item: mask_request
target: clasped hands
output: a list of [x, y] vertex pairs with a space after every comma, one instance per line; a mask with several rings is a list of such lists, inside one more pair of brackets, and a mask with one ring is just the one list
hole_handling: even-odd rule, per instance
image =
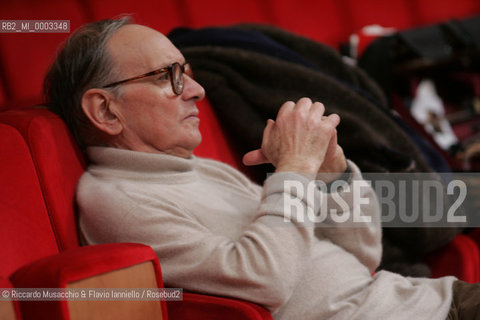
[[295, 172], [308, 175], [314, 174], [317, 178], [329, 183], [334, 180], [346, 170], [347, 164], [343, 149], [337, 144], [337, 132], [336, 128], [340, 122], [340, 118], [336, 113], [324, 117], [325, 109], [323, 103], [313, 102], [308, 98], [302, 98], [296, 103], [288, 101], [281, 106], [275, 121], [269, 119], [264, 130], [261, 148], [251, 151], [244, 155], [243, 160], [244, 165], [256, 165], [266, 163], [274, 164], [277, 172]]

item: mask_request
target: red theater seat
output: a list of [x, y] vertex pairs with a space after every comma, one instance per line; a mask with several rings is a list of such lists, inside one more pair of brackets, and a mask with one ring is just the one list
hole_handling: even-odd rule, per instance
[[30, 263], [42, 257], [53, 254], [58, 252], [57, 245], [43, 198], [41, 187], [38, 181], [37, 173], [31, 158], [28, 146], [19, 132], [13, 127], [0, 123], [0, 213], [1, 217], [0, 230], [0, 241], [6, 245], [0, 246], [0, 255], [2, 259], [0, 266], [0, 276], [7, 277], [20, 266]]
[[324, 1], [298, 0], [296, 1], [272, 1], [271, 9], [274, 24], [278, 26], [299, 34], [335, 47], [343, 40], [347, 39], [351, 32], [348, 19], [345, 19], [346, 8], [338, 1]]
[[187, 25], [193, 27], [200, 27], [220, 25], [227, 25], [235, 23], [249, 22], [268, 23], [272, 21], [268, 5], [268, 1], [249, 0], [235, 1], [213, 0], [206, 1], [188, 0], [178, 0], [187, 20]]
[[266, 320], [273, 319], [267, 310], [255, 304], [243, 301], [232, 299], [228, 299], [220, 297], [208, 296], [191, 293], [184, 293], [184, 300], [181, 302], [168, 302], [168, 314], [173, 319], [191, 320], [216, 319], [221, 320], [227, 317], [230, 320]]
[[414, 26], [416, 23], [415, 16], [412, 14], [411, 1], [407, 0], [392, 0], [388, 1], [378, 0], [360, 1], [350, 0], [346, 0], [346, 5], [345, 9], [353, 30], [356, 32], [360, 30], [365, 26], [376, 24], [386, 27], [393, 27], [399, 29], [405, 29]]
[[[15, 288], [61, 288], [70, 289], [99, 288], [117, 289], [134, 288], [163, 288], [160, 266], [153, 248], [139, 244], [123, 244], [106, 244], [95, 246], [80, 247], [40, 259], [17, 270], [10, 278]], [[165, 300], [136, 300], [104, 301], [97, 299], [91, 299], [84, 301], [65, 299], [66, 300], [42, 301], [21, 301], [20, 306], [23, 319], [89, 319], [93, 320], [108, 319], [167, 319], [166, 306]]]
[[[2, 261], [0, 265], [0, 277], [9, 277], [16, 288], [61, 288], [73, 282], [100, 279], [96, 282], [99, 287], [107, 285], [115, 287], [115, 283], [105, 282], [112, 273], [123, 273], [122, 269], [129, 267], [136, 269], [137, 265], [149, 261], [154, 265], [150, 270], [150, 278], [156, 280], [149, 287], [162, 287], [162, 283], [158, 260], [151, 247], [135, 244], [114, 244], [102, 246], [79, 247], [75, 227], [70, 234], [66, 224], [56, 222], [69, 219], [73, 221], [73, 202], [70, 203], [71, 210], [66, 209], [61, 213], [52, 214], [47, 202], [49, 184], [39, 178], [38, 170], [43, 164], [39, 163], [39, 154], [48, 155], [45, 160], [50, 161], [51, 171], [61, 172], [61, 167], [68, 166], [68, 162], [60, 164], [49, 142], [36, 146], [42, 149], [35, 155], [35, 138], [29, 139], [36, 135], [39, 142], [49, 135], [35, 130], [35, 117], [42, 117], [34, 112], [46, 114], [45, 110], [31, 110], [32, 114], [24, 110], [0, 112], [0, 191], [0, 239], [4, 244], [0, 250]], [[51, 302], [47, 303], [39, 301], [30, 303], [21, 301], [22, 319], [71, 319], [72, 308], [66, 306], [69, 301]], [[74, 188], [76, 184], [55, 185], [56, 197], [63, 203], [66, 190]], [[140, 277], [131, 277], [130, 287], [141, 287]], [[165, 302], [160, 303], [158, 307], [166, 320]], [[52, 176], [53, 185], [57, 181], [55, 175], [48, 175], [47, 180]], [[134, 307], [126, 306], [125, 310], [135, 311]], [[62, 131], [61, 136], [68, 137], [67, 133]], [[65, 251], [66, 246], [76, 247]], [[70, 161], [69, 156], [60, 159]], [[144, 269], [140, 274], [148, 274]], [[44, 129], [48, 132], [47, 125]], [[68, 148], [62, 151], [68, 152]]]
[[112, 18], [124, 14], [131, 14], [136, 23], [144, 24], [157, 30], [163, 33], [167, 33], [175, 27], [187, 24], [183, 12], [183, 8], [178, 1], [173, 0], [151, 1], [125, 0], [109, 0], [101, 1], [87, 0], [89, 14], [93, 20], [98, 20]]
[[[42, 102], [42, 85], [44, 76], [48, 67], [52, 62], [58, 46], [67, 37], [69, 33], [36, 33], [32, 34], [0, 33], [0, 63], [3, 79], [7, 81], [6, 85], [8, 89], [10, 99], [16, 102], [34, 104]], [[1, 19], [22, 20], [48, 20], [53, 19], [70, 20], [70, 29], [74, 30], [87, 21], [81, 6], [75, 1], [49, 1], [24, 0], [20, 1], [0, 1], [0, 11]]]
[[480, 1], [476, 0], [461, 0], [457, 1], [443, 0], [424, 0], [420, 1], [412, 1], [413, 9], [412, 7], [412, 12], [416, 14], [418, 19], [417, 24], [422, 25], [435, 23], [446, 20], [464, 18], [480, 13]]
[[85, 161], [61, 119], [46, 110], [38, 108], [13, 110], [0, 114], [0, 121], [14, 126], [23, 137], [27, 144], [35, 165], [36, 174], [41, 185], [43, 196], [40, 202], [46, 206], [59, 250], [63, 250], [78, 247], [78, 239], [75, 220], [74, 198], [75, 186], [85, 167]]

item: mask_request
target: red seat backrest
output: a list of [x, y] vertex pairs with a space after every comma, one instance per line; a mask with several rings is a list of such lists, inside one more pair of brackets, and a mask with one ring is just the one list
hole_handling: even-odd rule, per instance
[[43, 194], [43, 198], [53, 229], [51, 233], [55, 235], [59, 250], [63, 250], [78, 247], [79, 243], [76, 227], [74, 204], [75, 190], [77, 182], [84, 170], [85, 164], [83, 156], [79, 151], [63, 121], [57, 116], [47, 110], [38, 108], [10, 110], [0, 114], [0, 122], [14, 126], [22, 136], [29, 149]]
[[39, 258], [59, 252], [45, 204], [41, 187], [39, 183], [37, 174], [29, 148], [23, 137], [16, 128], [0, 123], [0, 240], [3, 245], [0, 248], [0, 255], [2, 259], [0, 266], [0, 276], [7, 277], [16, 269]]

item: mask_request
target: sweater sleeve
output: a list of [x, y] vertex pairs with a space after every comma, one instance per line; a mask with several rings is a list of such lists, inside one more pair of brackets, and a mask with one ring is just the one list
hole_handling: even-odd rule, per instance
[[293, 179], [307, 186], [309, 181], [302, 176], [288, 173], [277, 173], [268, 178], [264, 185], [261, 202], [251, 224], [245, 228], [242, 235], [235, 239], [214, 234], [179, 204], [164, 198], [160, 195], [157, 199], [139, 199], [111, 186], [108, 182], [101, 184], [91, 176], [87, 176], [82, 179], [78, 194], [78, 200], [80, 212], [80, 228], [85, 241], [90, 244], [104, 242], [136, 242], [145, 243], [153, 247], [160, 259], [165, 282], [169, 287], [182, 287], [186, 290], [234, 297], [262, 304], [273, 312], [289, 299], [303, 274], [310, 258], [313, 244], [318, 241], [314, 235], [314, 229], [309, 221], [304, 221], [294, 218], [285, 219], [284, 201], [286, 197], [298, 200], [298, 207], [305, 212], [314, 208], [307, 198], [293, 191], [285, 191], [284, 181]]
[[349, 161], [349, 165], [352, 171], [352, 176], [347, 187], [341, 188], [336, 192], [322, 194], [322, 199], [327, 205], [318, 209], [321, 217], [323, 210], [323, 219], [317, 224], [315, 235], [320, 238], [326, 238], [351, 253], [373, 273], [380, 263], [382, 252], [380, 210], [377, 198], [375, 192], [368, 182], [363, 179], [359, 169], [353, 162]]

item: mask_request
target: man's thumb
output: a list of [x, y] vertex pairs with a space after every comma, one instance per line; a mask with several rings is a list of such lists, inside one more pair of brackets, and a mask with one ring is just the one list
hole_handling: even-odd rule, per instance
[[257, 165], [267, 163], [269, 163], [268, 159], [266, 158], [260, 148], [246, 153], [243, 157], [243, 164], [247, 166]]

